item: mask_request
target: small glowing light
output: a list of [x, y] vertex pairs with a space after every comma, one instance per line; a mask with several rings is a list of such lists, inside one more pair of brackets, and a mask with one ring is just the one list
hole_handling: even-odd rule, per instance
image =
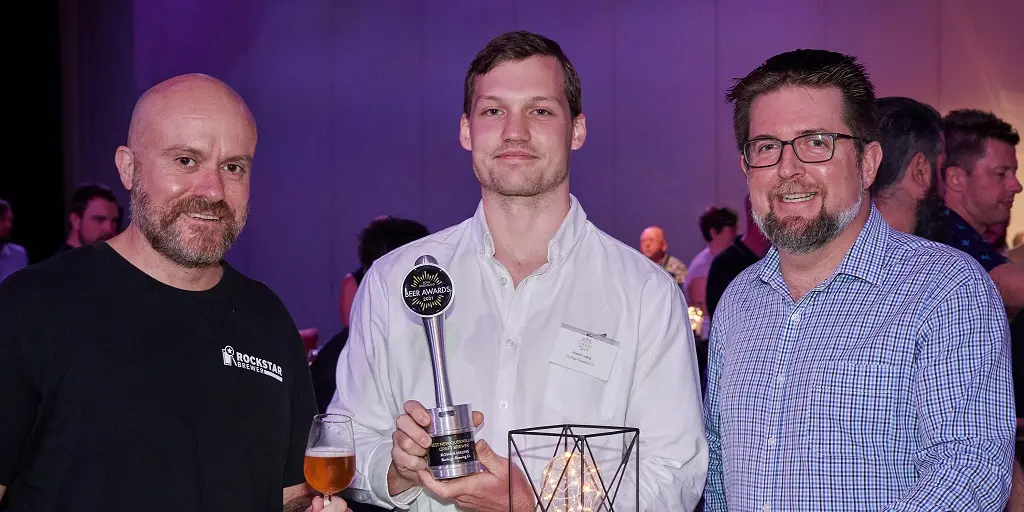
[[699, 308], [692, 306], [688, 306], [688, 312], [689, 318], [691, 325], [691, 329], [695, 332], [700, 332], [702, 327], [703, 319], [703, 311]]
[[578, 452], [569, 451], [557, 456], [548, 463], [543, 472], [543, 484], [541, 492], [542, 505], [547, 505], [550, 501], [550, 510], [560, 512], [592, 512], [598, 509], [604, 497], [597, 467], [592, 459]]

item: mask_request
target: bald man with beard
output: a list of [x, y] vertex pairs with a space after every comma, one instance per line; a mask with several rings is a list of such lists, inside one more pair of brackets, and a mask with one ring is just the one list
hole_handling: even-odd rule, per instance
[[[310, 424], [316, 408], [302, 342], [282, 301], [264, 285], [242, 275], [222, 259], [245, 225], [257, 131], [251, 112], [240, 96], [222, 81], [203, 75], [183, 75], [156, 85], [140, 98], [133, 111], [127, 144], [116, 149], [115, 161], [122, 184], [130, 191], [132, 221], [125, 231], [111, 240], [66, 253], [14, 276], [0, 285], [0, 411], [0, 493], [8, 510], [115, 510], [178, 511], [323, 509], [304, 482], [303, 459]], [[346, 510], [343, 500], [334, 500], [326, 510]]]

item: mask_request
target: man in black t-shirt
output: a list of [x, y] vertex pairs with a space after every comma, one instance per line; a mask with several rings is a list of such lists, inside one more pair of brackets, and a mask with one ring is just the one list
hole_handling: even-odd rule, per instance
[[[133, 112], [127, 146], [118, 147], [115, 157], [122, 184], [131, 191], [132, 221], [126, 231], [110, 240], [63, 254], [21, 272], [0, 285], [0, 415], [0, 493], [8, 510], [280, 511], [324, 508], [304, 483], [303, 460], [310, 423], [316, 411], [303, 345], [284, 305], [267, 287], [242, 275], [221, 259], [245, 224], [249, 191], [249, 173], [257, 139], [255, 123], [243, 100], [224, 83], [204, 75], [184, 75], [159, 84], [142, 95]], [[340, 498], [323, 510], [347, 510]]]
[[58, 249], [57, 254], [100, 241], [108, 240], [117, 234], [120, 228], [121, 217], [120, 210], [116, 197], [111, 189], [101, 184], [85, 184], [78, 187], [72, 194], [70, 210], [68, 217], [69, 233], [65, 243]]
[[709, 270], [706, 288], [707, 320], [713, 324], [713, 317], [716, 306], [732, 280], [748, 267], [760, 260], [767, 253], [771, 246], [771, 242], [767, 239], [758, 227], [753, 218], [749, 195], [745, 198], [745, 208], [747, 217], [745, 234], [737, 238], [733, 244], [721, 252], [713, 259]]

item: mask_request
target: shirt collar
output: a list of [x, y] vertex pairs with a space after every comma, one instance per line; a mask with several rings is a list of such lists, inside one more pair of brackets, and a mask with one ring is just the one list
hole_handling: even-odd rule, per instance
[[[847, 275], [864, 280], [876, 286], [881, 284], [886, 262], [886, 247], [892, 231], [872, 202], [869, 217], [854, 243], [833, 274], [818, 286], [826, 286], [836, 275]], [[777, 248], [773, 245], [766, 256], [758, 277], [767, 284], [781, 285], [783, 289], [787, 289], [779, 265], [779, 256]]]
[[[568, 213], [548, 245], [548, 263], [553, 263], [567, 256], [582, 237], [586, 223], [587, 217], [576, 197], [570, 194], [570, 208]], [[495, 252], [494, 242], [487, 224], [482, 201], [478, 205], [472, 221], [474, 229], [482, 243], [481, 253], [492, 257]]]

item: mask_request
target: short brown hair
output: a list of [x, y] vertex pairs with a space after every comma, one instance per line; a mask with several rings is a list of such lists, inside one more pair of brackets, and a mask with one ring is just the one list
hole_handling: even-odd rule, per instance
[[878, 129], [874, 87], [869, 78], [864, 67], [852, 56], [824, 50], [801, 49], [780, 54], [770, 58], [743, 78], [737, 80], [727, 92], [726, 100], [734, 104], [734, 131], [740, 152], [749, 138], [751, 104], [757, 97], [790, 86], [818, 88], [839, 88], [843, 99], [843, 119], [851, 131], [850, 135], [857, 138], [858, 157], [863, 153], [864, 141], [875, 141], [878, 137]]
[[476, 78], [487, 73], [498, 65], [507, 62], [518, 62], [533, 56], [551, 56], [557, 58], [561, 65], [564, 76], [563, 90], [570, 109], [571, 116], [574, 120], [582, 111], [582, 94], [579, 76], [568, 58], [556, 42], [541, 35], [525, 31], [516, 31], [503, 34], [488, 42], [471, 63], [465, 79], [464, 88], [464, 114], [470, 115]]
[[942, 119], [946, 145], [946, 161], [943, 171], [951, 167], [960, 167], [970, 174], [976, 162], [985, 153], [985, 141], [989, 139], [999, 140], [1015, 147], [1020, 141], [1020, 137], [1017, 131], [1008, 123], [989, 112], [972, 109], [953, 110]]
[[703, 238], [709, 243], [712, 238], [711, 230], [721, 231], [726, 227], [737, 227], [738, 219], [736, 212], [728, 208], [710, 207], [702, 213], [699, 219], [699, 224]]

